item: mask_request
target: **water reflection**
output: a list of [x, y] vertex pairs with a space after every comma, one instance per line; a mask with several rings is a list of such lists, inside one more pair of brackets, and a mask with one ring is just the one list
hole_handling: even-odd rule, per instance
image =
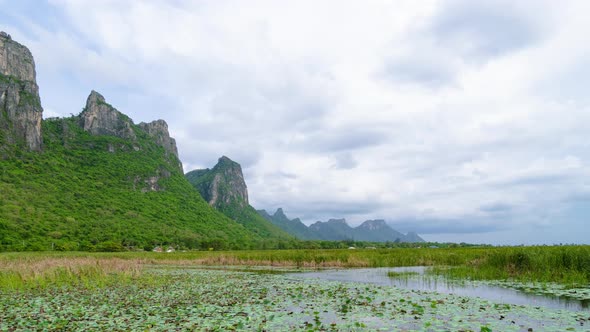
[[[316, 278], [335, 281], [371, 283], [379, 285], [392, 286], [408, 289], [424, 291], [433, 291], [464, 296], [478, 297], [500, 303], [537, 306], [575, 311], [588, 310], [590, 307], [588, 301], [584, 301], [566, 298], [532, 294], [513, 289], [490, 285], [469, 283], [458, 283], [439, 277], [428, 276], [424, 274], [426, 267], [402, 267], [398, 268], [380, 268], [358, 269], [329, 270], [288, 274], [289, 276], [307, 278]], [[415, 274], [403, 274], [397, 277], [389, 277], [387, 273], [391, 271], [401, 273], [413, 272]]]

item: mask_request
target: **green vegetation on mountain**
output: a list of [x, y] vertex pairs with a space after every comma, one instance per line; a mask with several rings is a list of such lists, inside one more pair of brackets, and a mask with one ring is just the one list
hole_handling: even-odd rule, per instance
[[189, 172], [185, 175], [188, 180], [201, 194], [204, 199], [213, 207], [228, 217], [237, 222], [253, 233], [265, 238], [276, 239], [281, 239], [285, 241], [296, 241], [293, 237], [261, 216], [253, 207], [249, 205], [247, 188], [245, 183], [240, 165], [227, 157], [223, 156], [212, 169], [196, 170]]
[[0, 250], [116, 250], [125, 247], [149, 248], [161, 244], [192, 248], [248, 248], [261, 246], [264, 240], [208, 206], [177, 169], [176, 157], [165, 157], [164, 149], [156, 144], [143, 130], [136, 126], [132, 127], [137, 137], [135, 141], [104, 135], [95, 136], [79, 128], [79, 116], [70, 118], [43, 121], [44, 152], [38, 153], [15, 149], [12, 157], [1, 160], [0, 183]]

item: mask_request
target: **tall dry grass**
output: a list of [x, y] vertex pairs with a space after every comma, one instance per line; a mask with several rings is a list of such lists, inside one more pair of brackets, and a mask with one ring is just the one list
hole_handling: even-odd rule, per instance
[[135, 259], [82, 257], [23, 257], [23, 259], [0, 260], [0, 289], [10, 289], [14, 290], [32, 288], [44, 288], [48, 286], [54, 286], [101, 287], [113, 282], [119, 282], [133, 279], [140, 275], [142, 267], [142, 260]]

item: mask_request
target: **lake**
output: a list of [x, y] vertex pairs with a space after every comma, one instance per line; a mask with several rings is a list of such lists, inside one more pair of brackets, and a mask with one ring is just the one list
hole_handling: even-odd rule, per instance
[[[381, 268], [347, 269], [329, 270], [295, 273], [289, 273], [288, 277], [299, 278], [313, 278], [345, 282], [357, 282], [396, 287], [420, 291], [432, 291], [441, 293], [472, 297], [478, 297], [500, 303], [535, 306], [574, 311], [590, 310], [590, 301], [573, 299], [562, 297], [540, 295], [528, 293], [514, 289], [480, 283], [466, 282], [459, 282], [425, 274], [427, 267], [400, 267], [396, 268]], [[388, 271], [399, 272], [412, 272], [417, 274], [402, 275], [398, 277], [388, 277]]]

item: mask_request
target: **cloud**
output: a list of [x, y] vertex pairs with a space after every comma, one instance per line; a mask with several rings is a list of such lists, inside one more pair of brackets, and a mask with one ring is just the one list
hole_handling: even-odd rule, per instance
[[463, 234], [467, 242], [471, 234], [475, 234], [488, 233], [506, 230], [508, 227], [504, 224], [500, 224], [494, 223], [494, 219], [472, 218], [442, 219], [421, 219], [398, 219], [387, 222], [391, 227], [397, 230], [404, 232], [412, 231], [421, 234]]
[[452, 1], [447, 4], [443, 5], [432, 21], [430, 29], [434, 36], [437, 44], [445, 48], [453, 49], [468, 61], [477, 61], [505, 54], [520, 49], [528, 47], [539, 38], [534, 24], [527, 16], [529, 8], [521, 8], [511, 2], [503, 1]]
[[452, 66], [441, 62], [437, 59], [428, 58], [424, 59], [420, 59], [413, 56], [407, 56], [407, 57], [395, 59], [385, 65], [382, 75], [387, 79], [394, 83], [415, 83], [432, 88], [438, 88], [454, 82], [455, 78], [454, 72], [457, 69]]
[[291, 144], [302, 149], [315, 151], [321, 153], [349, 151], [370, 147], [377, 146], [384, 143], [388, 140], [387, 133], [379, 129], [354, 127], [333, 128], [327, 128], [321, 131], [315, 132], [295, 138]]
[[335, 168], [344, 169], [352, 169], [358, 166], [358, 163], [351, 153], [347, 152], [345, 153], [336, 155], [335, 158], [336, 162], [334, 166]]

